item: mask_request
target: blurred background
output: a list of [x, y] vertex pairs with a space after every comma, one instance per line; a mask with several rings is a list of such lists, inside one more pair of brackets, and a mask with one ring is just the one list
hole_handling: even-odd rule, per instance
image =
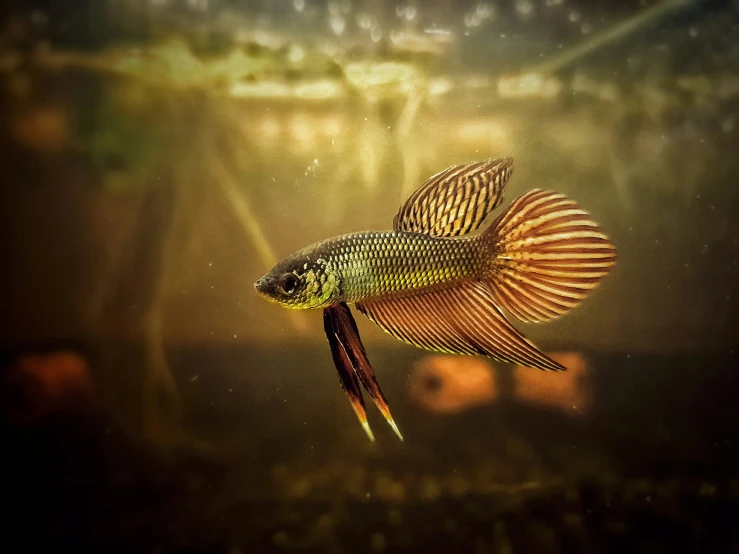
[[[0, 8], [0, 276], [0, 399], [7, 528], [29, 547], [42, 543], [75, 547], [78, 552], [551, 552], [739, 552], [739, 432], [737, 354], [739, 339], [739, 2], [703, 0], [517, 0], [443, 2], [439, 0], [8, 0]], [[579, 308], [552, 323], [518, 327], [571, 371], [553, 374], [465, 357], [436, 356], [396, 341], [358, 315], [359, 330], [405, 442], [399, 443], [374, 409], [367, 407], [377, 442], [368, 442], [339, 386], [318, 312], [292, 313], [260, 300], [251, 284], [277, 260], [315, 240], [363, 229], [388, 229], [402, 200], [427, 177], [451, 165], [506, 155], [516, 160], [504, 205], [531, 188], [555, 189], [577, 200], [604, 229], [618, 249], [618, 265]]]

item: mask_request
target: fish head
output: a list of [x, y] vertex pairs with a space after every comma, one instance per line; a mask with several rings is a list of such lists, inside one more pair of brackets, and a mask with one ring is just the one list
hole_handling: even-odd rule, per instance
[[277, 264], [254, 284], [256, 291], [265, 299], [290, 309], [311, 309], [327, 307], [339, 297], [339, 279], [332, 263], [322, 258], [315, 248], [308, 248], [295, 253]]

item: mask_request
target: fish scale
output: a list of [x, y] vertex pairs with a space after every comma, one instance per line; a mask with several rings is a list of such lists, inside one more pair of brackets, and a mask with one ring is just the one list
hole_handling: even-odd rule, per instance
[[326, 260], [326, 265], [317, 269], [318, 273], [333, 273], [338, 283], [338, 295], [333, 297], [340, 301], [351, 302], [391, 294], [399, 294], [430, 286], [453, 286], [456, 280], [478, 277], [489, 262], [489, 247], [478, 237], [448, 239], [413, 233], [390, 231], [386, 232], [347, 234], [325, 241], [314, 255]]

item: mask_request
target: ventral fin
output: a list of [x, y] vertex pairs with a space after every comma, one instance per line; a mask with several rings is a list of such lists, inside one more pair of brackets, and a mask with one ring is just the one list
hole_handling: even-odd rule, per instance
[[495, 259], [488, 283], [497, 304], [522, 321], [541, 322], [560, 316], [577, 305], [600, 281], [615, 263], [616, 251], [607, 237], [589, 215], [575, 202], [558, 193], [541, 190], [532, 190], [519, 197], [492, 224], [486, 231], [494, 242]]
[[349, 399], [353, 409], [365, 432], [371, 441], [375, 440], [374, 436], [368, 423], [363, 399], [358, 378], [344, 347], [339, 340], [336, 329], [337, 322], [334, 316], [334, 311], [330, 308], [324, 310], [324, 328], [328, 340], [335, 365], [338, 372], [342, 388]]
[[[353, 397], [358, 390], [356, 379], [360, 382], [395, 433], [403, 441], [402, 436], [390, 413], [389, 407], [375, 376], [364, 349], [356, 324], [349, 308], [344, 302], [324, 309], [324, 317], [329, 319], [331, 327], [331, 333], [339, 344], [338, 356], [333, 356], [342, 379], [342, 385], [350, 381], [352, 392], [345, 388], [358, 416], [369, 436], [373, 439], [362, 410], [361, 414]], [[347, 361], [355, 374], [353, 378], [348, 378], [342, 375], [342, 368], [346, 367]], [[329, 334], [325, 318], [324, 322], [327, 334]]]
[[394, 230], [421, 233], [442, 237], [451, 237], [467, 234], [479, 228], [488, 214], [503, 201], [503, 190], [512, 173], [512, 158], [501, 158], [452, 166], [428, 179], [405, 201], [394, 218]]
[[402, 341], [432, 351], [460, 354], [481, 354], [496, 360], [544, 370], [563, 371], [564, 367], [541, 352], [508, 322], [494, 302], [492, 295], [484, 283], [477, 281], [465, 281], [451, 288], [430, 290], [406, 296], [396, 296], [366, 301], [357, 304], [358, 309], [385, 331]]

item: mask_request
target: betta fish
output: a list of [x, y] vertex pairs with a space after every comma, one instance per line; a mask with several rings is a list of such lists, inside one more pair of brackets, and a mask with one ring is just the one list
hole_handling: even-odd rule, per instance
[[318, 242], [285, 258], [254, 284], [260, 296], [289, 309], [323, 309], [324, 327], [341, 383], [366, 434], [375, 440], [367, 421], [360, 382], [401, 440], [402, 436], [390, 414], [388, 404], [376, 380], [348, 304], [354, 304], [359, 311], [392, 336], [411, 345], [435, 352], [485, 356], [495, 360], [549, 371], [563, 371], [567, 368], [545, 355], [513, 326], [505, 314], [524, 322], [550, 321], [577, 306], [615, 264], [616, 249], [590, 216], [576, 202], [556, 192], [536, 189], [524, 193], [486, 226], [490, 214], [502, 203], [504, 187], [512, 175], [512, 158], [500, 158], [453, 166], [429, 178], [403, 203], [393, 220], [393, 230], [350, 233]]

